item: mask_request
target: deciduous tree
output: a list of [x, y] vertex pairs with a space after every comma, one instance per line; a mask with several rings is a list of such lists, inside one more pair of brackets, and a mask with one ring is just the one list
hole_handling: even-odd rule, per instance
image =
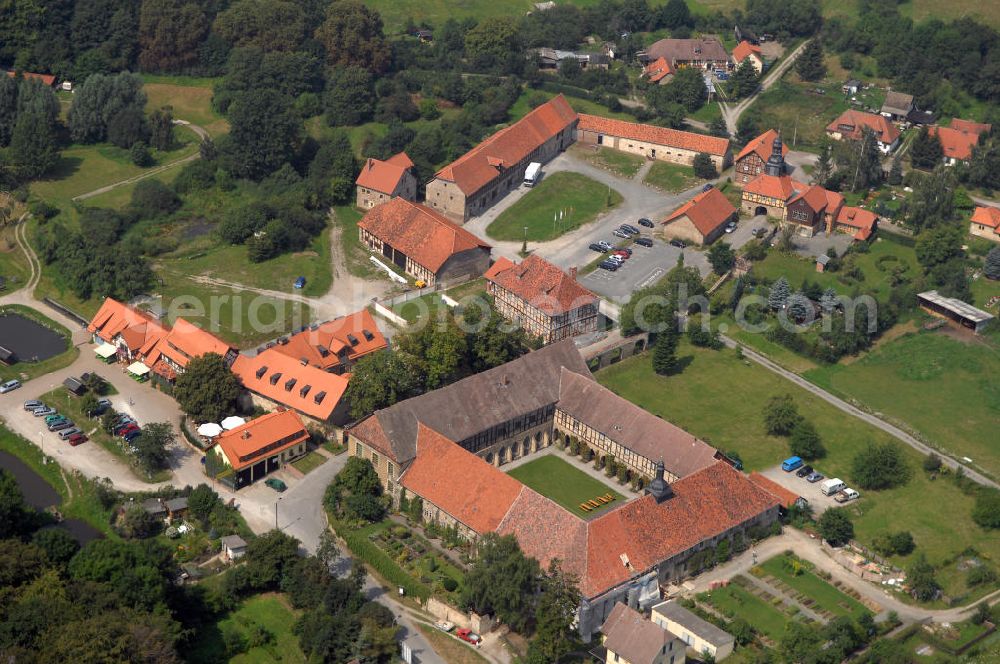
[[852, 521], [846, 510], [842, 508], [829, 508], [820, 517], [817, 524], [818, 529], [821, 536], [832, 545], [837, 546], [844, 544], [853, 538], [854, 534], [854, 529]]
[[208, 353], [191, 359], [184, 372], [178, 376], [174, 390], [174, 395], [182, 409], [190, 417], [197, 422], [217, 422], [234, 412], [241, 389], [239, 383], [221, 355], [214, 353]]
[[345, 67], [355, 65], [380, 73], [387, 69], [391, 60], [391, 50], [383, 34], [383, 23], [379, 13], [357, 0], [337, 0], [329, 5], [325, 20], [316, 31], [315, 37], [325, 47], [328, 64]]
[[273, 90], [251, 90], [239, 96], [233, 103], [230, 109], [231, 129], [227, 146], [228, 168], [235, 175], [252, 179], [260, 179], [276, 171], [291, 158], [299, 144], [301, 129], [300, 122], [292, 115], [287, 98]]
[[466, 575], [460, 599], [461, 606], [481, 614], [493, 614], [514, 629], [522, 631], [532, 623], [535, 612], [535, 603], [541, 576], [539, 564], [535, 559], [526, 557], [512, 535], [502, 536], [489, 532], [477, 541], [478, 555]]
[[140, 11], [138, 36], [140, 47], [139, 62], [144, 71], [179, 72], [197, 62], [199, 46], [208, 32], [208, 21], [198, 4], [185, 0], [143, 0]]
[[536, 611], [535, 637], [529, 645], [527, 664], [548, 664], [560, 661], [562, 657], [573, 651], [577, 642], [576, 633], [573, 626], [580, 601], [577, 576], [562, 570], [559, 560], [555, 559], [550, 562], [547, 572], [542, 580], [542, 588]]
[[763, 416], [766, 432], [770, 435], [789, 435], [802, 418], [793, 399], [790, 394], [772, 396], [763, 409]]
[[297, 3], [284, 0], [240, 0], [232, 4], [217, 16], [213, 24], [213, 31], [233, 46], [238, 47], [252, 46], [267, 51], [295, 51], [300, 44], [306, 32], [306, 17], [304, 11]]
[[791, 454], [810, 461], [821, 458], [827, 453], [821, 439], [813, 424], [804, 419], [800, 419], [793, 427], [790, 435], [789, 446]]
[[885, 489], [903, 485], [910, 479], [911, 469], [907, 463], [899, 445], [890, 441], [883, 443], [871, 443], [863, 450], [856, 455], [852, 464], [852, 477], [859, 487], [866, 489]]
[[729, 244], [725, 242], [719, 241], [712, 244], [707, 254], [708, 259], [715, 273], [721, 275], [725, 274], [732, 268], [735, 263], [736, 256], [735, 252]]

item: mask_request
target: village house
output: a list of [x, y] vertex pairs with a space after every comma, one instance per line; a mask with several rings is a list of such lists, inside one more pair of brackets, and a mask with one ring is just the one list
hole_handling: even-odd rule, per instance
[[647, 77], [651, 83], [662, 85], [669, 83], [676, 71], [676, 70], [666, 59], [661, 57], [650, 63], [644, 67], [643, 75]]
[[835, 140], [861, 140], [865, 129], [874, 132], [878, 147], [883, 154], [888, 154], [896, 148], [899, 142], [900, 132], [885, 116], [850, 109], [845, 111], [835, 120], [826, 127], [826, 133]]
[[464, 277], [477, 277], [483, 274], [489, 266], [491, 247], [438, 212], [425, 206], [399, 198], [395, 198], [368, 211], [358, 224], [361, 242], [371, 250], [416, 279], [432, 285], [440, 280]]
[[852, 235], [855, 240], [862, 241], [867, 241], [877, 229], [878, 217], [874, 212], [862, 208], [851, 206], [845, 206], [840, 209], [827, 232], [836, 231]]
[[238, 355], [238, 349], [184, 319], [178, 318], [166, 335], [161, 338], [143, 361], [149, 368], [154, 380], [164, 386], [172, 385], [178, 375], [183, 373], [191, 359], [210, 353], [218, 354], [222, 357], [226, 365], [231, 367]]
[[569, 59], [575, 60], [582, 69], [607, 69], [611, 59], [606, 53], [596, 53], [576, 52], [543, 47], [531, 51], [537, 56], [539, 68], [543, 70], [556, 70], [563, 61]]
[[701, 618], [682, 606], [675, 599], [655, 605], [652, 609], [651, 620], [680, 638], [687, 646], [689, 652], [700, 658], [711, 656], [717, 663], [732, 654], [735, 643], [733, 636], [711, 623]]
[[642, 614], [623, 603], [617, 603], [601, 628], [603, 636], [603, 644], [607, 652], [605, 660], [606, 664], [684, 664], [686, 646], [679, 638], [660, 626], [644, 618]]
[[343, 397], [349, 382], [349, 374], [342, 375], [317, 368], [306, 360], [287, 355], [276, 346], [254, 356], [240, 355], [232, 366], [232, 370], [247, 391], [248, 403], [243, 404], [248, 407], [259, 407], [268, 411], [290, 408], [303, 417], [319, 424], [345, 424], [349, 418], [349, 406]]
[[997, 242], [1000, 242], [1000, 208], [989, 206], [977, 206], [970, 218], [970, 234]]
[[678, 39], [672, 38], [662, 39], [652, 44], [646, 51], [645, 57], [649, 61], [653, 61], [663, 58], [674, 68], [693, 67], [709, 70], [719, 69], [728, 70], [731, 65], [730, 56], [717, 36], [712, 35], [698, 38]]
[[662, 222], [664, 237], [676, 238], [700, 245], [710, 244], [723, 234], [728, 223], [737, 219], [738, 215], [737, 210], [717, 188], [713, 187], [686, 202], [666, 217]]
[[426, 186], [425, 203], [436, 211], [463, 222], [482, 213], [511, 190], [521, 185], [528, 165], [533, 162], [546, 163], [572, 144], [578, 116], [561, 94], [534, 109], [514, 124], [495, 133], [450, 164], [441, 169]]
[[729, 139], [666, 128], [606, 118], [580, 113], [576, 137], [579, 142], [586, 145], [598, 145], [646, 157], [647, 159], [665, 161], [687, 165], [692, 165], [698, 153], [705, 153], [710, 156], [717, 170], [721, 171], [730, 164], [732, 157]]
[[763, 70], [764, 62], [761, 47], [748, 41], [742, 41], [733, 49], [732, 56], [732, 60], [735, 67], [739, 67], [745, 60], [748, 60], [759, 75]]
[[216, 463], [226, 469], [215, 477], [225, 485], [235, 490], [249, 485], [280, 469], [293, 460], [305, 454], [309, 434], [299, 416], [293, 410], [264, 414], [232, 430], [225, 431], [218, 436], [208, 454], [214, 455]]
[[530, 335], [538, 337], [546, 344], [582, 334], [595, 331], [598, 323], [598, 297], [578, 283], [575, 277], [575, 268], [568, 274], [539, 256], [532, 255], [517, 264], [502, 256], [484, 275], [487, 282], [487, 292], [494, 297], [494, 307], [502, 317], [519, 325]]
[[914, 96], [896, 91], [889, 91], [886, 96], [880, 112], [881, 115], [895, 122], [902, 122], [907, 120], [909, 115], [914, 109]]
[[298, 333], [281, 339], [271, 348], [275, 351], [312, 366], [332, 373], [343, 374], [350, 371], [352, 366], [361, 358], [369, 354], [387, 348], [387, 342], [370, 311], [365, 308], [357, 312], [321, 323], [315, 323]]
[[783, 175], [785, 170], [784, 158], [788, 152], [788, 147], [782, 143], [779, 132], [773, 129], [769, 130], [747, 143], [734, 160], [734, 169], [735, 175], [734, 180], [738, 183], [746, 183], [765, 172], [765, 167], [769, 159], [774, 154], [776, 145], [781, 145], [780, 157], [782, 158], [779, 169], [772, 172], [777, 175]]
[[356, 206], [363, 209], [369, 209], [394, 197], [400, 197], [409, 201], [415, 201], [417, 197], [417, 181], [412, 160], [403, 151], [383, 161], [368, 157], [356, 181]]
[[97, 355], [107, 360], [114, 358], [119, 362], [129, 364], [135, 361], [141, 361], [169, 331], [149, 314], [128, 306], [111, 298], [106, 298], [86, 328], [92, 334], [92, 339], [98, 346], [95, 351]]
[[991, 133], [992, 125], [953, 118], [950, 127], [929, 127], [929, 135], [936, 136], [942, 147], [944, 164], [951, 166], [959, 162], [967, 164], [971, 160], [973, 148], [978, 145], [981, 135]]

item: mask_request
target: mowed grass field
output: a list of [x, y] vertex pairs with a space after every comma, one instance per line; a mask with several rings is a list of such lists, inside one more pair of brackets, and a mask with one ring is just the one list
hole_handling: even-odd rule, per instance
[[689, 166], [659, 161], [653, 164], [644, 178], [645, 183], [658, 189], [673, 193], [678, 193], [696, 186], [701, 180], [694, 174], [693, 169]]
[[[723, 451], [737, 451], [750, 471], [774, 466], [788, 456], [787, 439], [765, 434], [761, 413], [770, 396], [791, 393], [801, 414], [815, 425], [829, 454], [813, 465], [829, 477], [839, 476], [851, 482], [853, 457], [869, 443], [881, 443], [896, 439], [839, 410], [757, 364], [738, 359], [732, 350], [715, 351], [694, 348], [683, 342], [678, 356], [688, 363], [680, 374], [665, 377], [654, 374], [649, 353], [625, 360], [595, 374], [603, 385], [647, 410], [679, 426]], [[971, 546], [994, 560], [1000, 556], [1000, 533], [983, 531], [970, 520], [974, 499], [960, 492], [950, 480], [929, 480], [919, 467], [923, 456], [899, 442], [914, 475], [904, 487], [885, 491], [862, 491], [862, 498], [849, 506], [858, 539], [869, 544], [878, 533], [909, 529], [918, 547], [935, 564]], [[924, 409], [938, 413], [944, 410], [929, 400]], [[882, 384], [887, 399], [892, 397], [892, 391]], [[991, 437], [984, 431], [984, 445]]]
[[143, 75], [144, 89], [147, 96], [146, 112], [165, 107], [171, 107], [175, 119], [186, 121], [204, 128], [214, 137], [227, 133], [229, 129], [229, 122], [212, 108], [213, 86], [218, 79]]
[[594, 220], [601, 214], [620, 204], [624, 200], [618, 192], [579, 173], [561, 171], [543, 175], [541, 182], [519, 200], [499, 215], [487, 228], [487, 234], [493, 239], [511, 241], [549, 241]]
[[[622, 505], [623, 496], [608, 485], [601, 482], [574, 466], [568, 461], [557, 456], [548, 455], [529, 462], [509, 471], [509, 475], [575, 514], [581, 516], [591, 516], [612, 507]], [[587, 512], [578, 507], [581, 503], [609, 493], [616, 498], [604, 507]]]

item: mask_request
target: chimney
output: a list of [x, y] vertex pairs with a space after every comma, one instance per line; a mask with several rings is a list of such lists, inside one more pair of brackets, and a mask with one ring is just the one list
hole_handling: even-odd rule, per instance
[[510, 378], [506, 374], [501, 377], [500, 382], [500, 386], [503, 387], [508, 387], [510, 384]]
[[654, 477], [647, 489], [647, 493], [653, 496], [657, 503], [661, 503], [673, 496], [673, 492], [665, 479], [665, 467], [662, 459], [656, 464]]
[[569, 275], [571, 279], [576, 280], [578, 271], [578, 267], [574, 266], [569, 269]]

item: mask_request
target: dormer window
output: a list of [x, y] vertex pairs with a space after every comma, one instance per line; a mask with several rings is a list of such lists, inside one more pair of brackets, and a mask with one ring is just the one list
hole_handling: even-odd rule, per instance
[[269, 380], [270, 384], [272, 385], [276, 385], [281, 378], [282, 374], [281, 372], [277, 372], [273, 374], [272, 374]]
[[255, 373], [257, 379], [261, 379], [266, 373], [267, 371], [267, 367], [266, 365], [258, 368]]

